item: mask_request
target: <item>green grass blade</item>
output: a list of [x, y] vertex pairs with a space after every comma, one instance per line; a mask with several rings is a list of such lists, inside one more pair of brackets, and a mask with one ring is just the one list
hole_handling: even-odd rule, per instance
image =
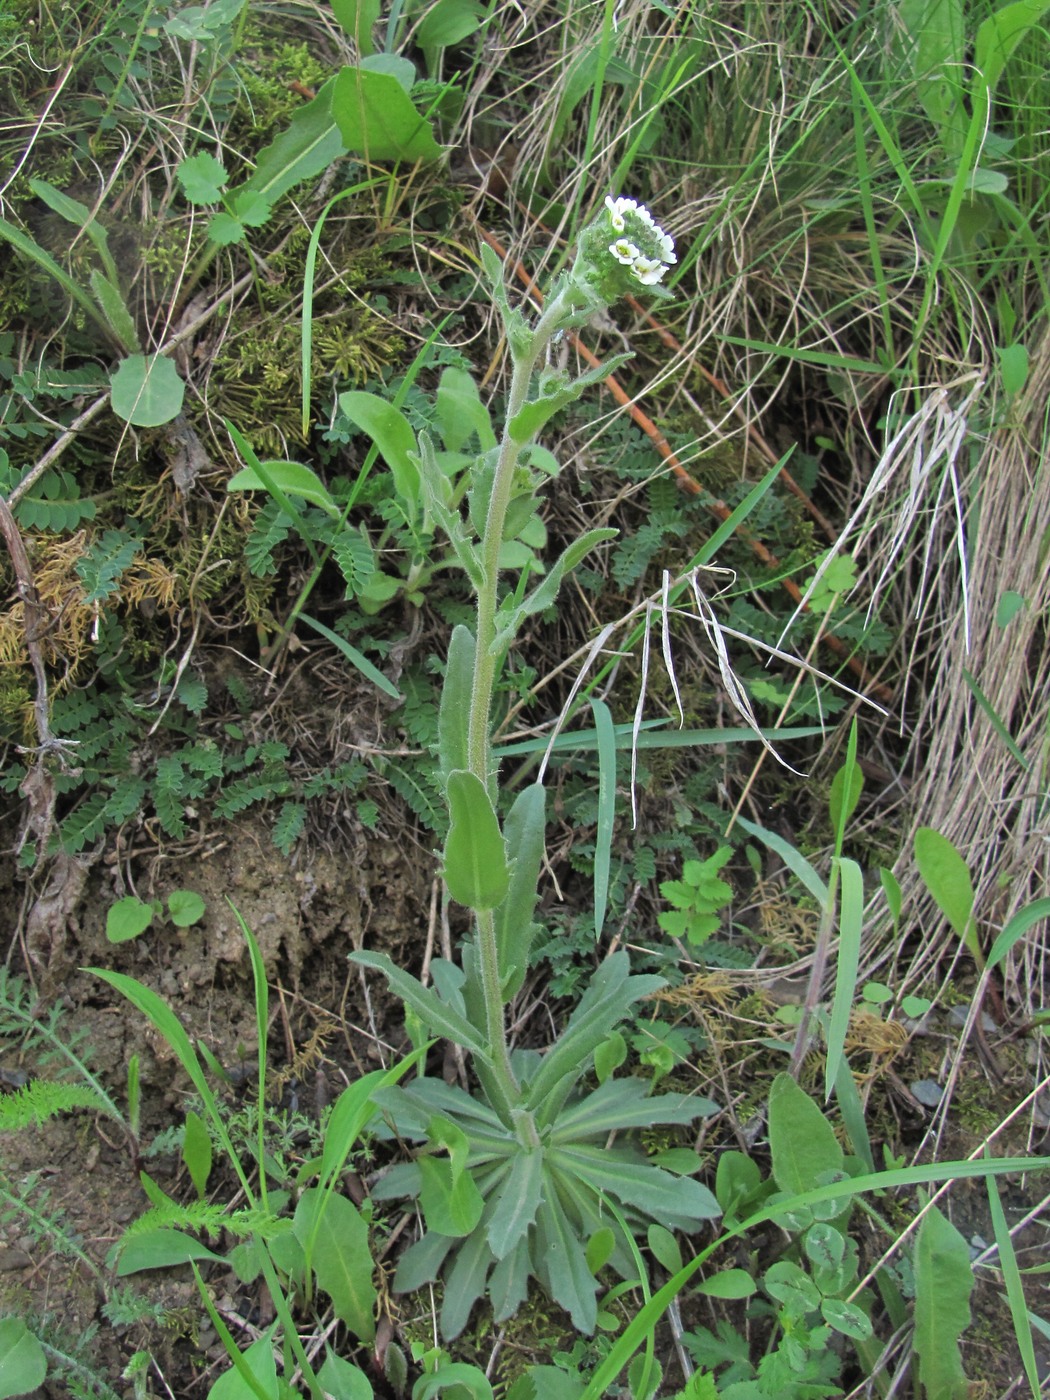
[[336, 646], [348, 661], [363, 675], [392, 699], [400, 701], [401, 695], [389, 679], [375, 667], [373, 663], [345, 639], [322, 623], [307, 614], [299, 612], [300, 619]]
[[1034, 1400], [1040, 1400], [1041, 1386], [1023, 1284], [1012, 1240], [996, 1183], [990, 1176], [986, 1181], [990, 1211], [999, 1259], [1018, 1348]]
[[[725, 542], [738, 530], [757, 507], [779, 477], [795, 450], [793, 444], [719, 526], [694, 556], [689, 566], [690, 570], [706, 567], [715, 557]], [[686, 588], [684, 584], [673, 594], [674, 599]]]
[[983, 690], [970, 671], [963, 666], [962, 671], [963, 677], [979, 706], [988, 719], [996, 733], [1010, 754], [1025, 772], [1031, 772], [1031, 766]]
[[616, 780], [616, 735], [611, 713], [604, 701], [592, 699], [590, 703], [594, 718], [599, 771], [598, 813], [594, 862], [594, 923], [596, 940], [600, 939], [607, 908], [611, 862], [611, 851], [615, 814]]
[[854, 999], [859, 966], [862, 936], [864, 905], [863, 875], [857, 862], [844, 856], [840, 861], [840, 898], [839, 941], [834, 994], [827, 1034], [827, 1054], [825, 1078], [825, 1097], [829, 1099], [841, 1072], [847, 1069], [844, 1052], [844, 1045]]
[[[656, 729], [664, 720], [643, 721], [637, 734], [635, 746], [639, 749], [658, 749], [703, 747], [722, 744], [751, 742], [757, 738], [755, 730], [745, 727], [679, 730]], [[558, 734], [552, 742], [542, 737], [493, 746], [493, 756], [500, 759], [508, 757], [545, 752], [549, 745], [552, 752], [571, 750], [596, 750], [598, 742], [597, 730], [588, 728]], [[819, 726], [801, 726], [783, 729], [763, 728], [757, 733], [768, 740], [782, 743], [817, 736], [826, 732]], [[620, 749], [632, 747], [633, 724], [616, 724], [614, 728], [616, 747]]]
[[385, 182], [388, 178], [384, 176], [360, 182], [336, 194], [325, 206], [318, 217], [312, 230], [304, 265], [302, 306], [301, 349], [302, 427], [304, 439], [309, 435], [309, 413], [312, 385], [312, 348], [313, 306], [316, 262], [319, 251], [320, 239], [324, 224], [331, 209], [342, 200]]
[[738, 815], [737, 821], [749, 834], [755, 836], [781, 858], [791, 871], [824, 909], [830, 896], [828, 887], [808, 860], [790, 843], [775, 833]]

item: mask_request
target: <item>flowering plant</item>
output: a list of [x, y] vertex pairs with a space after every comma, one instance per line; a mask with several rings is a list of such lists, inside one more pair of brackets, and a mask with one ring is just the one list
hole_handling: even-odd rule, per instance
[[650, 1164], [638, 1148], [610, 1138], [659, 1124], [685, 1124], [715, 1109], [708, 1101], [672, 1093], [651, 1098], [648, 1080], [604, 1076], [596, 1089], [579, 1089], [599, 1049], [638, 1000], [663, 985], [660, 977], [631, 975], [627, 953], [616, 953], [601, 963], [562, 1035], [544, 1054], [510, 1048], [505, 1014], [526, 973], [544, 851], [545, 792], [538, 782], [518, 793], [500, 822], [499, 777], [491, 746], [494, 679], [526, 618], [551, 606], [566, 574], [617, 531], [593, 528], [569, 545], [534, 587], [503, 588], [503, 540], [536, 510], [550, 470], [532, 466], [529, 446], [550, 417], [629, 357], [620, 356], [574, 379], [544, 363], [552, 336], [582, 321], [626, 291], [654, 291], [675, 259], [673, 242], [641, 204], [611, 197], [581, 235], [575, 264], [557, 283], [534, 326], [509, 302], [498, 257], [483, 246], [483, 264], [503, 320], [512, 369], [503, 434], [495, 449], [479, 440], [463, 512], [425, 432], [417, 439], [420, 484], [427, 511], [447, 536], [476, 597], [475, 626], [457, 625], [451, 634], [439, 720], [438, 757], [450, 819], [444, 851], [444, 877], [449, 897], [473, 911], [473, 931], [458, 966], [440, 958], [431, 964], [434, 987], [425, 986], [379, 952], [357, 952], [353, 961], [380, 971], [429, 1034], [448, 1038], [468, 1053], [480, 1085], [476, 1096], [427, 1076], [373, 1095], [401, 1137], [423, 1145], [415, 1160], [392, 1168], [373, 1192], [379, 1198], [415, 1197], [428, 1229], [400, 1260], [394, 1288], [412, 1290], [444, 1273], [447, 1284], [440, 1322], [446, 1338], [461, 1331], [477, 1298], [488, 1292], [498, 1321], [514, 1314], [534, 1276], [585, 1333], [593, 1331], [597, 1316], [597, 1270], [607, 1263], [625, 1277], [635, 1277], [633, 1231], [652, 1222], [687, 1230], [720, 1213], [712, 1193], [690, 1178], [700, 1160], [673, 1169]]

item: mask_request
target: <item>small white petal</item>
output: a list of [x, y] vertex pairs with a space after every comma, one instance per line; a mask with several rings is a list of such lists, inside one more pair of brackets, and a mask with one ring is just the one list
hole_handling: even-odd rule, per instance
[[620, 239], [609, 246], [610, 253], [621, 263], [627, 266], [633, 265], [640, 256], [640, 250], [627, 239]]
[[622, 233], [625, 228], [625, 224], [622, 214], [619, 209], [619, 201], [615, 201], [610, 197], [606, 195], [605, 204], [610, 214], [610, 222], [615, 232]]
[[661, 281], [666, 271], [666, 265], [658, 259], [649, 259], [639, 256], [632, 262], [632, 270], [640, 283], [646, 286], [655, 285]]

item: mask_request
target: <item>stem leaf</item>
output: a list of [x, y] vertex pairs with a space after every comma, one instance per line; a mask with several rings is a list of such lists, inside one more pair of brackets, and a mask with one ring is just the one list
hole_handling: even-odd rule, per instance
[[465, 770], [456, 770], [448, 774], [446, 786], [451, 822], [444, 853], [444, 877], [452, 898], [476, 912], [497, 908], [508, 893], [510, 877], [505, 848], [497, 817], [484, 783], [475, 773]]

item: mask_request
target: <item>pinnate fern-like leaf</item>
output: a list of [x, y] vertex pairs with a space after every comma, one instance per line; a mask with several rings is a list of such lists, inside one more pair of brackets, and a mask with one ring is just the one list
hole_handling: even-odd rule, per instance
[[58, 1114], [80, 1108], [109, 1114], [110, 1110], [91, 1087], [85, 1084], [69, 1084], [44, 1080], [34, 1080], [16, 1091], [0, 1098], [0, 1130], [14, 1130], [41, 1125]]

